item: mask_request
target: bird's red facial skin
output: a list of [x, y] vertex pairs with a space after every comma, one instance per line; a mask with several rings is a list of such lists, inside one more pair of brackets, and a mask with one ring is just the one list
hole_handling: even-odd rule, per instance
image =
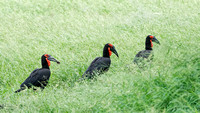
[[112, 49], [113, 45], [111, 44], [108, 44]]
[[153, 40], [154, 36], [148, 36], [150, 37], [151, 47], [153, 47], [152, 38]]
[[48, 57], [48, 54], [43, 55], [47, 58], [46, 59], [48, 66], [50, 66], [50, 61], [48, 59], [49, 55]]
[[111, 52], [110, 47], [108, 47], [109, 56], [113, 55], [112, 54], [112, 50]]
[[49, 57], [48, 54], [43, 55], [47, 58]]
[[148, 36], [152, 39], [153, 39], [153, 36]]

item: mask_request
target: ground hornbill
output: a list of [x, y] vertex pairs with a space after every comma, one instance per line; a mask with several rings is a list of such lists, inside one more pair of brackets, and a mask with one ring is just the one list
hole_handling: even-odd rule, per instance
[[148, 35], [146, 38], [145, 46], [145, 50], [143, 50], [137, 53], [134, 59], [134, 63], [135, 63], [140, 67], [144, 66], [144, 59], [148, 59], [146, 60], [149, 61], [153, 59], [153, 50], [152, 52], [153, 43], [151, 42], [155, 42], [159, 44], [161, 43], [154, 37], [156, 36]]
[[[50, 55], [46, 54], [44, 54], [43, 56], [42, 54], [41, 60], [42, 68], [38, 69], [35, 69], [25, 81], [20, 85], [20, 89], [16, 90], [15, 93], [19, 92], [25, 89], [26, 87], [31, 88], [32, 86], [36, 86], [41, 88], [43, 91], [44, 87], [48, 84], [49, 77], [50, 79], [50, 74], [51, 74], [49, 66], [50, 66], [50, 61], [53, 61], [59, 64], [61, 63], [58, 61]], [[37, 89], [32, 88], [35, 90]]]
[[108, 44], [105, 44], [103, 51], [103, 57], [98, 57], [94, 59], [88, 68], [82, 76], [82, 78], [86, 78], [90, 79], [94, 77], [95, 75], [99, 75], [107, 71], [108, 71], [109, 67], [110, 67], [111, 61], [110, 57], [113, 51], [114, 55], [115, 53], [117, 57], [119, 57], [117, 52], [115, 48], [112, 44], [106, 43]]

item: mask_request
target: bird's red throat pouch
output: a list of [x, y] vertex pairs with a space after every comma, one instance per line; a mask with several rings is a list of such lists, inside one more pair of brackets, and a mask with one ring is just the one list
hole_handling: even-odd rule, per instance
[[46, 59], [48, 66], [50, 66], [50, 62], [46, 57]]
[[151, 45], [152, 48], [153, 46], [152, 39], [151, 41], [150, 39]]
[[110, 47], [108, 47], [109, 56], [113, 55], [112, 54], [112, 50], [111, 52]]

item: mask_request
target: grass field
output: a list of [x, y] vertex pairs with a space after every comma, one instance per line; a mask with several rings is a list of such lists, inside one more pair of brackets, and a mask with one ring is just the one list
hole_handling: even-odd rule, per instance
[[[24, 112], [145, 112], [156, 113], [181, 112], [198, 113], [200, 110], [200, 21], [200, 0], [97, 0], [1, 0], [0, 3], [0, 97], [0, 112], [17, 112], [15, 113]], [[51, 62], [51, 77], [48, 86], [42, 91], [25, 90], [17, 94], [14, 93], [34, 69], [41, 67], [40, 57], [47, 52], [61, 62], [61, 65]], [[119, 55], [119, 59], [115, 55], [111, 55], [112, 63], [108, 72], [100, 76], [95, 80], [81, 83], [76, 82], [81, 76], [95, 57], [102, 56], [103, 45], [109, 42], [114, 45]], [[150, 34], [155, 35], [162, 45], [154, 45], [154, 60], [149, 68], [140, 71], [132, 62], [137, 52], [144, 49], [145, 37]]]

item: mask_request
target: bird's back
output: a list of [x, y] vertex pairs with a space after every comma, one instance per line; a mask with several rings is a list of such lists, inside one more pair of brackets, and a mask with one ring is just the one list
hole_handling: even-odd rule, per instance
[[98, 57], [94, 59], [88, 68], [82, 76], [82, 77], [86, 77], [91, 78], [96, 74], [102, 74], [104, 72], [108, 71], [108, 70], [110, 66], [111, 62], [110, 58], [104, 57]]
[[20, 87], [25, 87], [23, 86], [31, 87], [32, 85], [40, 87], [41, 85], [41, 83], [43, 83], [49, 80], [50, 76], [50, 71], [51, 70], [42, 68], [40, 69], [35, 69], [26, 80], [22, 83]]
[[152, 60], [153, 58], [153, 51], [151, 50], [143, 50], [139, 52], [138, 51], [138, 55], [137, 53], [134, 59], [134, 63], [138, 64], [139, 63], [143, 62], [145, 60], [143, 59]]
[[138, 51], [138, 55], [137, 53], [135, 57], [137, 57], [148, 58], [152, 52], [152, 50], [143, 50], [139, 52]]

